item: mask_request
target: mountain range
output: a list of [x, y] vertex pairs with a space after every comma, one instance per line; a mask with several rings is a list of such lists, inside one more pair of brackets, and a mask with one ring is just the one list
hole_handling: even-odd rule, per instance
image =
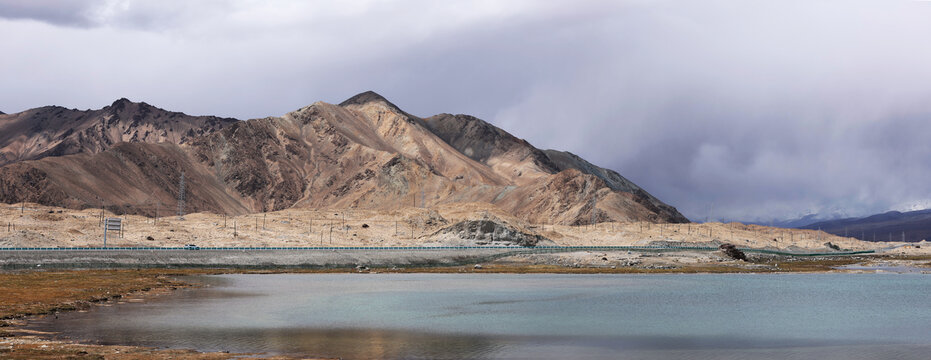
[[904, 212], [893, 211], [860, 218], [848, 218], [818, 222], [799, 227], [805, 229], [818, 229], [836, 235], [853, 237], [867, 241], [894, 241], [917, 242], [931, 238], [931, 209]]
[[244, 120], [206, 116], [192, 116], [122, 99], [98, 110], [79, 110], [48, 106], [0, 116], [0, 202], [13, 203], [23, 201], [73, 208], [106, 208], [114, 212], [147, 215], [177, 211], [183, 178], [184, 192], [183, 212], [206, 211], [225, 214], [240, 214], [296, 208], [344, 208], [387, 209], [453, 203], [478, 203], [496, 207], [533, 223], [584, 224], [607, 221], [689, 222], [683, 215], [611, 169], [602, 168], [568, 152], [540, 149], [480, 119], [466, 115], [443, 114], [422, 118], [409, 114], [374, 92], [363, 92], [337, 105], [318, 102], [278, 117]]

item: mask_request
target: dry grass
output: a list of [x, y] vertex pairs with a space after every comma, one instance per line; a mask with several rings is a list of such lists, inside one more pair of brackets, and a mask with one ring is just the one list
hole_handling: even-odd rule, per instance
[[0, 273], [0, 319], [29, 315], [46, 314], [58, 311], [72, 310], [87, 306], [92, 303], [120, 297], [126, 294], [159, 288], [163, 289], [186, 285], [167, 277], [174, 273], [163, 270], [84, 270], [82, 271], [37, 271], [6, 273]]

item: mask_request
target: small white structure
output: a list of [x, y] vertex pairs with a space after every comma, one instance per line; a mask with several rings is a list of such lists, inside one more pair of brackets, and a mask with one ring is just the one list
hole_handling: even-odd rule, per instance
[[110, 231], [117, 231], [120, 238], [123, 236], [123, 232], [122, 219], [120, 218], [106, 218], [104, 224], [104, 247], [108, 246], [107, 245], [107, 233]]

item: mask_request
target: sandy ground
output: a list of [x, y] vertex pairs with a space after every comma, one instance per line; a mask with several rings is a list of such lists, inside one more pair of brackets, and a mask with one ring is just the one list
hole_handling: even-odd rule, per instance
[[[207, 246], [401, 246], [449, 243], [449, 235], [441, 232], [445, 228], [463, 220], [487, 219], [515, 228], [522, 232], [542, 235], [557, 245], [646, 245], [667, 242], [707, 245], [713, 242], [734, 244], [740, 247], [766, 248], [802, 251], [807, 250], [828, 250], [828, 242], [842, 250], [868, 250], [903, 245], [893, 253], [911, 255], [931, 254], [931, 246], [899, 243], [875, 243], [837, 236], [814, 230], [786, 229], [736, 223], [676, 224], [656, 224], [645, 222], [623, 223], [602, 223], [592, 226], [570, 226], [526, 223], [485, 204], [467, 203], [430, 208], [408, 208], [386, 211], [343, 209], [315, 210], [297, 209], [232, 217], [207, 213], [186, 214], [183, 220], [176, 215], [157, 219], [138, 216], [121, 216], [125, 225], [122, 238], [115, 232], [109, 232], [107, 246], [181, 246], [187, 244]], [[24, 207], [19, 204], [0, 204], [0, 247], [30, 246], [53, 247], [103, 246], [102, 217], [116, 217], [99, 209], [73, 210], [26, 203]]]

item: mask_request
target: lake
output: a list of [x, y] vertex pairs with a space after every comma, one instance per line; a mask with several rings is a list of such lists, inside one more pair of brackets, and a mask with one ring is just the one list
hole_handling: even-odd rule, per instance
[[659, 275], [441, 274], [255, 274], [194, 277], [210, 287], [183, 290], [142, 303], [126, 303], [31, 321], [31, 329], [60, 332], [59, 337], [92, 342], [221, 351], [341, 357], [345, 359], [394, 358], [427, 359], [563, 359], [570, 358], [603, 359], [927, 359], [931, 351], [931, 276], [919, 274], [683, 274]]

